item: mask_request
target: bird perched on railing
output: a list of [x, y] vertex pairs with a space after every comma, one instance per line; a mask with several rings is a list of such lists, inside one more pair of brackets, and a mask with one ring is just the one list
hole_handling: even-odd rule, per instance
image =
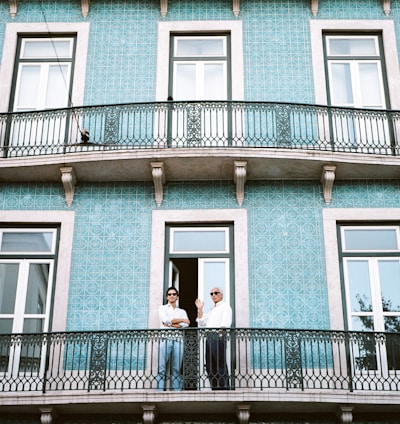
[[85, 129], [82, 129], [81, 132], [81, 139], [83, 143], [87, 143], [89, 140], [89, 130]]

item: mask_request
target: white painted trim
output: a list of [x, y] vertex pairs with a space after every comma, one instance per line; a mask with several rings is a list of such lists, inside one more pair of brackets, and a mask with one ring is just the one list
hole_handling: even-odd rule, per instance
[[217, 210], [153, 210], [152, 217], [152, 234], [150, 266], [149, 309], [148, 324], [149, 328], [159, 328], [159, 323], [157, 313], [158, 307], [164, 302], [164, 284], [165, 234], [165, 227], [166, 223], [172, 224], [177, 223], [199, 223], [203, 224], [219, 222], [232, 222], [234, 227], [234, 270], [235, 292], [235, 323], [236, 327], [249, 327], [249, 296], [248, 273], [248, 238], [247, 211], [243, 209], [219, 209]]
[[157, 68], [156, 95], [156, 101], [166, 101], [168, 94], [169, 68], [170, 52], [170, 36], [171, 32], [180, 32], [184, 33], [193, 32], [230, 32], [231, 36], [231, 65], [232, 87], [232, 100], [244, 100], [243, 63], [243, 33], [241, 21], [175, 21], [173, 22], [159, 22], [158, 27]]
[[76, 49], [74, 72], [71, 101], [74, 106], [83, 106], [87, 57], [89, 36], [89, 23], [10, 23], [6, 25], [4, 42], [0, 70], [0, 112], [4, 112], [8, 111], [11, 91], [12, 81], [18, 36], [21, 34], [49, 33], [58, 34], [77, 34]]
[[58, 256], [54, 292], [53, 319], [52, 317], [51, 331], [65, 331], [66, 327], [70, 277], [74, 225], [75, 215], [75, 211], [0, 211], [0, 223], [27, 224], [60, 224], [60, 232]]
[[377, 208], [353, 209], [324, 209], [322, 213], [323, 217], [323, 225], [327, 282], [330, 324], [330, 330], [344, 330], [344, 317], [342, 293], [340, 275], [337, 230], [337, 221], [346, 221], [370, 223], [374, 221], [400, 221], [400, 208], [385, 209]]
[[327, 105], [326, 82], [324, 60], [322, 32], [332, 30], [338, 31], [342, 30], [347, 32], [354, 31], [382, 32], [387, 81], [391, 108], [395, 110], [400, 109], [400, 82], [399, 63], [396, 42], [396, 36], [394, 22], [390, 20], [310, 20], [310, 31], [313, 71], [314, 77], [315, 104]]

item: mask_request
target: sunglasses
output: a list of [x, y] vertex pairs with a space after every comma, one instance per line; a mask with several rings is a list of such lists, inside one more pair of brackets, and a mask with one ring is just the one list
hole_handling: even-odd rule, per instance
[[177, 296], [177, 293], [167, 293], [167, 296]]
[[214, 292], [210, 292], [210, 294], [211, 296], [220, 294], [220, 292], [216, 291]]

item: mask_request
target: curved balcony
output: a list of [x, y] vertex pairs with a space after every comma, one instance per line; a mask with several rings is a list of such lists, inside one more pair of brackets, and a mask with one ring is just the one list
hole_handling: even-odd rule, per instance
[[[251, 328], [210, 329], [189, 328], [181, 330], [140, 330], [0, 335], [0, 406], [16, 406], [20, 412], [35, 405], [52, 404], [73, 408], [92, 402], [101, 405], [120, 410], [123, 403], [130, 402], [167, 402], [172, 411], [177, 412], [189, 406], [191, 411], [205, 412], [211, 402], [232, 402], [231, 409], [238, 403], [252, 405], [253, 410], [267, 411], [280, 406], [284, 398], [284, 411], [304, 409], [308, 403], [314, 410], [331, 411], [349, 403], [366, 411], [393, 410], [393, 405], [400, 406], [400, 333], [385, 333], [309, 330], [287, 330]], [[182, 371], [183, 391], [172, 391], [171, 378], [167, 374], [164, 391], [157, 390], [159, 382], [158, 364], [165, 359], [160, 357], [160, 344], [167, 340], [182, 343], [184, 347]], [[210, 389], [210, 377], [205, 371], [206, 343], [210, 337], [225, 341], [227, 349], [226, 359], [229, 372], [229, 388], [216, 392]]]
[[[150, 161], [163, 160], [169, 180], [232, 179], [233, 160], [246, 160], [248, 165], [247, 179], [279, 179], [283, 178], [320, 179], [322, 165], [328, 164], [337, 166], [337, 178], [397, 178], [400, 149], [400, 111], [355, 109], [299, 104], [259, 102], [176, 102], [140, 103], [94, 106], [30, 112], [5, 113], [0, 115], [0, 179], [7, 179], [11, 176], [17, 180], [59, 180], [59, 164], [72, 165], [81, 180], [151, 180]], [[101, 164], [108, 160], [107, 169]]]

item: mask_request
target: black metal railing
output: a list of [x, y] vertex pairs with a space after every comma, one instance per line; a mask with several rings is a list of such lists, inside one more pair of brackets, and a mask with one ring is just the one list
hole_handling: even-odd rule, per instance
[[[309, 330], [280, 330], [251, 328], [213, 329], [188, 328], [183, 330], [143, 330], [0, 335], [0, 392], [38, 391], [43, 392], [78, 390], [157, 390], [160, 386], [159, 366], [163, 360], [161, 344], [166, 342], [180, 344], [184, 347], [181, 374], [183, 390], [208, 390], [213, 377], [206, 372], [207, 339], [216, 338], [226, 343], [226, 359], [228, 370], [229, 389], [257, 391], [279, 389], [308, 391], [312, 390], [377, 391], [400, 391], [400, 334], [386, 333]], [[172, 376], [168, 374], [162, 384], [168, 389], [173, 387]]]
[[346, 108], [301, 104], [258, 102], [216, 101], [196, 102], [160, 102], [123, 104], [69, 108], [43, 111], [6, 113], [0, 114], [0, 149], [3, 157], [31, 156], [92, 151], [146, 149], [175, 147], [188, 148], [221, 147], [272, 148], [387, 155], [399, 155], [400, 111]]

